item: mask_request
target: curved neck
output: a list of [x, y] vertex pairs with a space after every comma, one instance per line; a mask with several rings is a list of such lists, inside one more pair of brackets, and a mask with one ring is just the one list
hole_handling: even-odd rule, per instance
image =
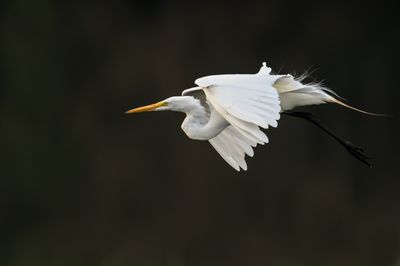
[[210, 106], [212, 112], [207, 113], [204, 108], [200, 111], [198, 110], [194, 110], [188, 113], [181, 126], [183, 130], [189, 138], [199, 140], [207, 140], [211, 139], [215, 137], [223, 131], [229, 124], [219, 113]]
[[167, 99], [168, 102], [167, 109], [158, 109], [161, 110], [168, 110], [182, 112], [186, 114], [186, 117], [182, 123], [181, 127], [188, 137], [193, 139], [202, 140], [208, 140], [216, 136], [224, 130], [229, 124], [213, 107], [212, 105], [206, 102], [200, 102], [200, 100], [191, 96], [175, 96]]

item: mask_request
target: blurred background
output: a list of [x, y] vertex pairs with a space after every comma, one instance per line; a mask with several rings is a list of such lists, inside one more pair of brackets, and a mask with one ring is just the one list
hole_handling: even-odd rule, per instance
[[[8, 0], [1, 3], [0, 142], [0, 265], [160, 265], [175, 266], [198, 265], [275, 265], [290, 266], [313, 265], [400, 265], [400, 212], [399, 139], [398, 34], [394, 2], [330, 3], [274, 0], [268, 1], [183, 2], [179, 1], [94, 1]], [[131, 108], [164, 99], [192, 86], [196, 78], [211, 74], [238, 73], [256, 73], [264, 60], [277, 73], [300, 74], [311, 68], [314, 81], [321, 81], [355, 106], [373, 112], [393, 114], [389, 117], [371, 117], [332, 105], [301, 108], [318, 116], [323, 124], [341, 136], [363, 147], [371, 158], [374, 166], [370, 169], [355, 159], [323, 132], [307, 122], [290, 117], [282, 117], [278, 128], [267, 130], [270, 144], [256, 149], [256, 156], [248, 161], [248, 172], [235, 172], [207, 142], [189, 140], [181, 130], [182, 114], [163, 112], [128, 116], [123, 113]]]

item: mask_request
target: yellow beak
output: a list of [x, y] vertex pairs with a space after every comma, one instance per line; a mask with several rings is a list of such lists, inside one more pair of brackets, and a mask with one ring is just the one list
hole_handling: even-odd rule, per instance
[[145, 106], [140, 107], [136, 108], [130, 110], [125, 112], [126, 114], [139, 113], [139, 112], [154, 111], [156, 108], [167, 105], [167, 103], [162, 101], [157, 103], [156, 103]]

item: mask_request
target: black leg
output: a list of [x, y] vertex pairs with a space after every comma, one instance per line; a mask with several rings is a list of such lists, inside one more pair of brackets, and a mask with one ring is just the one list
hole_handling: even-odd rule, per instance
[[312, 123], [324, 131], [333, 138], [340, 144], [353, 156], [371, 168], [371, 164], [363, 149], [355, 145], [348, 141], [344, 140], [340, 138], [329, 130], [322, 126], [316, 119], [312, 114], [305, 112], [289, 111], [285, 111], [281, 113], [281, 114], [302, 118]]

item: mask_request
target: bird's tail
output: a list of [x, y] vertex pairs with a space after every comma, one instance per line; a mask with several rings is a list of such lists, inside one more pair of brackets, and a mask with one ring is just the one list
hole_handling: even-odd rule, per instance
[[354, 107], [343, 102], [336, 98], [332, 96], [330, 96], [329, 99], [330, 102], [335, 103], [350, 109], [364, 114], [375, 116], [389, 116], [386, 114], [381, 114], [368, 112]]
[[354, 107], [345, 103], [343, 98], [333, 91], [323, 86], [321, 82], [317, 83], [313, 82], [307, 83], [303, 83], [304, 79], [308, 78], [309, 73], [306, 73], [295, 79], [292, 75], [284, 75], [277, 79], [273, 85], [278, 92], [280, 97], [282, 110], [285, 111], [290, 110], [298, 106], [313, 105], [317, 105], [327, 103], [335, 103], [341, 105], [345, 107], [364, 114], [375, 116], [389, 116], [386, 114], [380, 114], [368, 112]]

